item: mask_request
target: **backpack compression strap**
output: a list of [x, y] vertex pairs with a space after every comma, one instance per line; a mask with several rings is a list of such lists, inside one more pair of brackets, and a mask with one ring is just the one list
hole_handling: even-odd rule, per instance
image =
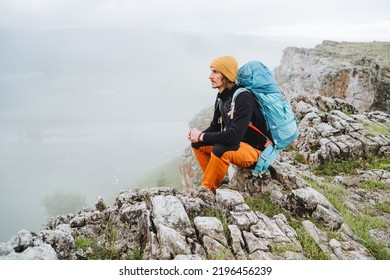
[[267, 139], [267, 141], [264, 146], [265, 147], [266, 147], [273, 142], [263, 133], [256, 127], [251, 123], [249, 123], [248, 127], [249, 125], [249, 127], [257, 132], [263, 136]]

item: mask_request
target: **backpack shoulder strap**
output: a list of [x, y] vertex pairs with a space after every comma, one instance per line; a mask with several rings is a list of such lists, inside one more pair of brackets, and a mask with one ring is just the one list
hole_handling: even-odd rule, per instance
[[[233, 118], [235, 107], [235, 101], [238, 95], [246, 91], [250, 92], [253, 94], [250, 90], [244, 87], [240, 87], [242, 88], [237, 89], [233, 95], [231, 106], [231, 111], [228, 113], [231, 118]], [[260, 134], [267, 139], [267, 141], [264, 146], [265, 147], [266, 147], [271, 143], [273, 143], [272, 140], [271, 140], [262, 132], [251, 123], [250, 122], [249, 127]], [[260, 101], [255, 98], [258, 104], [259, 108], [263, 108], [263, 107]], [[265, 120], [266, 122], [266, 119]]]
[[244, 87], [241, 87], [239, 88], [235, 91], [233, 95], [232, 102], [236, 102], [235, 101], [239, 94], [241, 94], [241, 93], [246, 91], [250, 92], [250, 90], [248, 90], [248, 89]]
[[235, 109], [235, 102], [239, 94], [241, 94], [241, 93], [246, 91], [250, 92], [249, 90], [244, 87], [241, 87], [239, 88], [234, 92], [231, 103], [231, 107], [229, 112], [228, 114], [231, 120], [232, 118], [233, 120]]

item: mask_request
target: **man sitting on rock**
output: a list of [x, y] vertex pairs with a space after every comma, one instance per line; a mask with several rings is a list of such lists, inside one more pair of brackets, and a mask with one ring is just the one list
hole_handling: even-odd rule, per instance
[[[264, 148], [266, 140], [262, 135], [252, 129], [248, 129], [248, 125], [251, 123], [271, 139], [271, 136], [267, 132], [265, 120], [258, 108], [258, 106], [251, 92], [245, 91], [238, 96], [235, 103], [235, 108], [231, 108], [233, 94], [239, 87], [235, 84], [238, 71], [238, 67], [237, 60], [231, 56], [223, 56], [212, 60], [210, 68], [211, 72], [209, 77], [212, 88], [218, 90], [217, 96], [214, 107], [214, 114], [209, 127], [203, 131], [194, 128], [190, 130], [187, 137], [191, 144], [196, 157], [204, 174], [201, 185], [214, 193], [223, 180], [231, 163], [244, 168], [251, 168], [258, 160], [258, 156]], [[233, 118], [230, 117], [233, 112]]]

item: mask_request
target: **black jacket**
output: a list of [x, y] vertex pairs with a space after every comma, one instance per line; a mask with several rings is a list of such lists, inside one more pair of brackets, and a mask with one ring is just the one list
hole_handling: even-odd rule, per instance
[[[240, 142], [245, 142], [260, 150], [264, 150], [264, 145], [267, 141], [265, 137], [247, 126], [250, 122], [271, 139], [271, 135], [267, 129], [264, 117], [259, 110], [257, 102], [251, 92], [247, 91], [241, 93], [238, 96], [235, 103], [235, 110], [233, 120], [227, 115], [230, 110], [233, 93], [239, 88], [235, 85], [231, 90], [227, 89], [217, 95], [217, 97], [214, 108], [214, 115], [209, 127], [204, 132], [203, 141], [210, 145], [219, 144], [231, 147], [238, 147]], [[222, 102], [221, 111], [219, 109], [219, 102]]]

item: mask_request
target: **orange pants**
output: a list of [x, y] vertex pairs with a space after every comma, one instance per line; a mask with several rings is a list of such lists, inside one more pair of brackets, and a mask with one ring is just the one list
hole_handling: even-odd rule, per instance
[[217, 187], [223, 180], [231, 163], [244, 168], [249, 168], [258, 161], [258, 157], [261, 151], [254, 148], [247, 143], [241, 142], [239, 148], [236, 150], [229, 150], [223, 153], [221, 157], [216, 156], [213, 151], [214, 146], [203, 146], [196, 148], [193, 147], [193, 150], [202, 170], [204, 174], [202, 181], [202, 185], [215, 193]]

